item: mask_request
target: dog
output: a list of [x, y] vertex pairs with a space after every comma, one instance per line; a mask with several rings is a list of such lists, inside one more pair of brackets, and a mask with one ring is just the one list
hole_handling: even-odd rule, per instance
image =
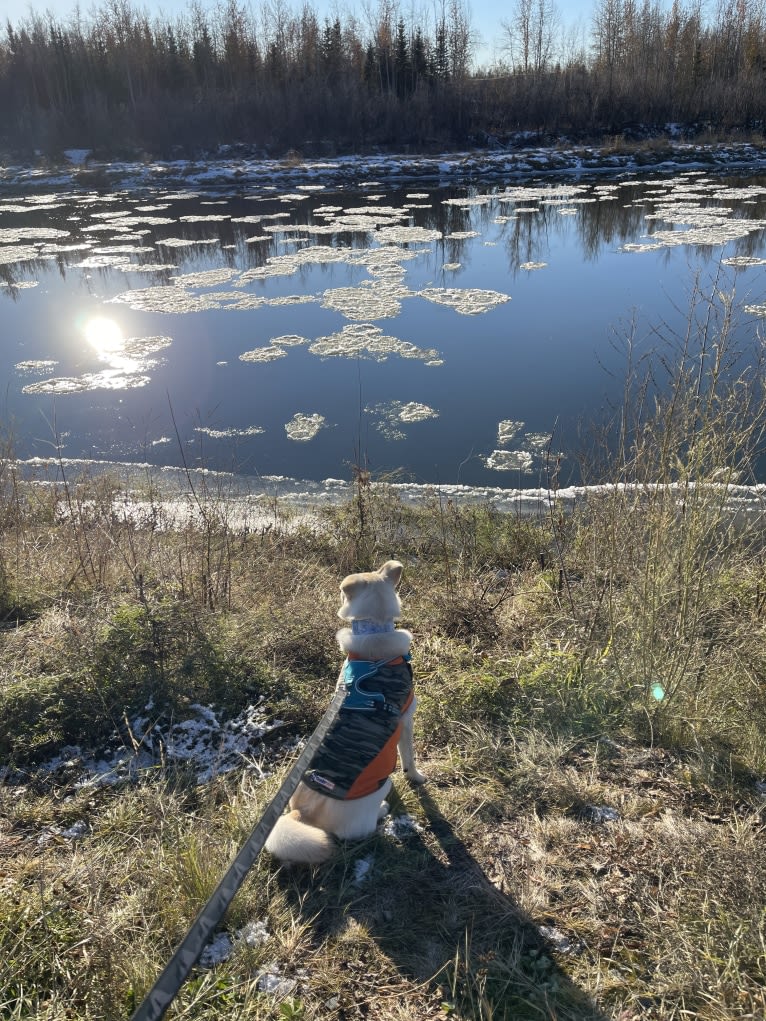
[[412, 633], [394, 625], [401, 615], [401, 602], [396, 590], [404, 567], [397, 561], [389, 560], [376, 571], [348, 575], [340, 585], [342, 601], [337, 616], [351, 624], [337, 631], [338, 646], [347, 656], [338, 683], [344, 683], [347, 692], [338, 714], [289, 801], [289, 811], [279, 819], [264, 846], [276, 859], [288, 863], [318, 864], [329, 859], [337, 848], [335, 838], [350, 840], [368, 837], [390, 810], [386, 798], [392, 786], [390, 775], [396, 766], [397, 748], [406, 779], [415, 784], [425, 783], [426, 777], [416, 768], [413, 744], [413, 716], [416, 708], [409, 657]]

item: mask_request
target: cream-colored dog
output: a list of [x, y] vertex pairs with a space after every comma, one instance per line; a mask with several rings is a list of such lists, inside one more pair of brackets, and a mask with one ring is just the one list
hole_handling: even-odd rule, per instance
[[279, 819], [265, 845], [270, 854], [285, 862], [318, 863], [329, 859], [336, 847], [333, 836], [343, 839], [359, 839], [371, 834], [390, 809], [385, 799], [391, 788], [390, 774], [395, 768], [398, 749], [405, 775], [410, 782], [423, 783], [426, 778], [415, 767], [413, 743], [413, 715], [416, 708], [409, 657], [412, 633], [394, 626], [402, 611], [397, 589], [403, 567], [393, 559], [374, 572], [351, 574], [341, 584], [342, 603], [337, 616], [351, 623], [337, 632], [338, 645], [347, 656], [339, 682], [345, 684], [346, 696], [337, 717], [310, 764], [289, 803], [290, 811]]

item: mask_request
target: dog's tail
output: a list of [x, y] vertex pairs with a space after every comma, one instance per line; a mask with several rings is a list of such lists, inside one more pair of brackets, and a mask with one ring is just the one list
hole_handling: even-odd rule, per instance
[[278, 860], [291, 863], [318, 864], [329, 859], [336, 850], [336, 844], [332, 837], [322, 830], [301, 820], [300, 811], [294, 810], [279, 818], [264, 846]]

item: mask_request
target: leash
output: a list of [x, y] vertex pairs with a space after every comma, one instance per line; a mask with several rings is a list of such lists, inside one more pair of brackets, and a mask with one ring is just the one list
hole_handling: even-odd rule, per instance
[[329, 706], [293, 767], [206, 904], [198, 914], [185, 937], [143, 1001], [133, 1014], [131, 1021], [158, 1021], [177, 995], [262, 849], [272, 829], [281, 815], [312, 757], [338, 713], [346, 693], [345, 685], [339, 684]]

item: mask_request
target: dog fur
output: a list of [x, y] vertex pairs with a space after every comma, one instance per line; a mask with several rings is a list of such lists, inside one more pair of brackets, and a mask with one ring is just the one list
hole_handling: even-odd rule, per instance
[[[361, 839], [373, 833], [379, 821], [388, 814], [389, 806], [385, 799], [392, 785], [389, 777], [380, 789], [361, 797], [340, 800], [314, 790], [301, 781], [290, 800], [288, 813], [279, 819], [265, 845], [271, 855], [284, 862], [315, 864], [327, 860], [336, 850], [335, 837], [342, 839]], [[342, 600], [338, 615], [342, 620], [372, 622], [374, 626], [391, 628], [401, 615], [401, 603], [396, 590], [403, 570], [401, 563], [390, 559], [378, 571], [352, 574], [344, 579], [340, 587]], [[361, 634], [354, 634], [353, 624], [339, 630], [336, 636], [340, 650], [357, 658], [376, 662], [395, 660], [409, 652], [412, 636], [406, 629], [393, 629]], [[413, 719], [416, 703], [414, 697], [399, 719], [401, 726], [397, 746], [405, 776], [411, 783], [423, 783], [427, 778], [416, 769], [413, 744]]]

